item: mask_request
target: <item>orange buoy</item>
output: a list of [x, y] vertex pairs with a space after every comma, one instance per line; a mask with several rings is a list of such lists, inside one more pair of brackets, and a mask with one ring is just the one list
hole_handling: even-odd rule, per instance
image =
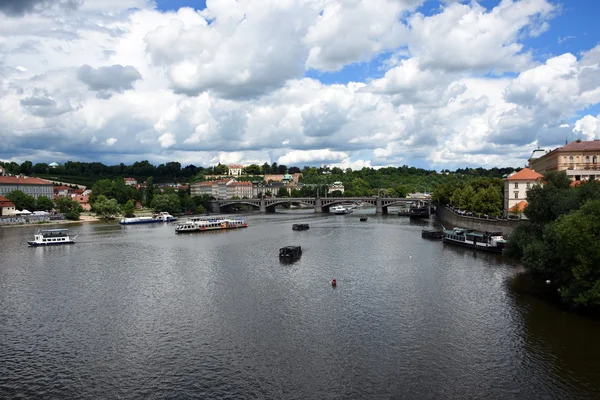
[[332, 287], [333, 286], [336, 286], [336, 280], [334, 277], [331, 282]]

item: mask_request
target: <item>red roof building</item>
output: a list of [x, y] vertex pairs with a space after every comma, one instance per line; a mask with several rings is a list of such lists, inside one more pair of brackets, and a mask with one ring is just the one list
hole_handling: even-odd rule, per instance
[[2, 196], [0, 196], [0, 216], [5, 216], [14, 215], [16, 211], [15, 205], [11, 201], [6, 198]]
[[507, 177], [504, 184], [504, 213], [514, 212], [513, 209], [518, 210], [527, 206], [527, 191], [535, 185], [540, 184], [543, 176], [535, 171], [528, 168], [523, 168], [523, 169]]
[[0, 176], [0, 195], [5, 196], [9, 193], [15, 190], [19, 190], [37, 199], [39, 196], [45, 196], [51, 199], [53, 198], [53, 184], [50, 182], [39, 178], [23, 176]]

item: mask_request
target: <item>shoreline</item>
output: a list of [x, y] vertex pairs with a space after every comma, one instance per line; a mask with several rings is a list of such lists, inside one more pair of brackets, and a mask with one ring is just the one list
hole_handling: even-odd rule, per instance
[[79, 220], [76, 221], [72, 220], [62, 220], [42, 222], [31, 222], [16, 224], [12, 224], [0, 225], [0, 229], [3, 228], [15, 228], [19, 227], [42, 226], [57, 225], [74, 224], [83, 223], [102, 222], [102, 220], [94, 216], [90, 215], [81, 215]]

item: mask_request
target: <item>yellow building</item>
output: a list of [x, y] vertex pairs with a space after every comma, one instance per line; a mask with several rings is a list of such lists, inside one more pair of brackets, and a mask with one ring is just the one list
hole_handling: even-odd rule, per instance
[[547, 151], [540, 149], [535, 150], [529, 160], [529, 168], [541, 174], [550, 171], [566, 171], [567, 175], [574, 181], [580, 181], [600, 179], [600, 140], [588, 141], [583, 141], [579, 139], [551, 151]]

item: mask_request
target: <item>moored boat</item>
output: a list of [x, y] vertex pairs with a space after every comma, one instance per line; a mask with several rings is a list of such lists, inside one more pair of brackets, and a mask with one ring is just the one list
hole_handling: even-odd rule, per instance
[[443, 235], [442, 239], [444, 243], [448, 243], [464, 247], [496, 253], [501, 253], [506, 245], [506, 241], [503, 237], [501, 232], [479, 232], [474, 230], [462, 228], [455, 228], [451, 230], [443, 230]]
[[176, 221], [177, 217], [172, 216], [167, 212], [161, 212], [151, 217], [139, 217], [123, 218], [118, 222], [122, 225], [145, 224], [150, 223], [169, 222]]
[[287, 246], [279, 249], [279, 257], [282, 258], [286, 258], [290, 259], [295, 258], [301, 256], [302, 252], [301, 246]]
[[207, 217], [192, 217], [183, 222], [178, 223], [175, 229], [175, 233], [198, 232], [230, 229], [243, 228], [248, 227], [248, 224], [243, 219], [239, 218]]
[[77, 236], [70, 238], [68, 234], [68, 229], [49, 229], [47, 230], [39, 230], [34, 236], [34, 240], [27, 242], [29, 246], [46, 246], [61, 245], [74, 244]]
[[362, 216], [358, 219], [360, 219], [360, 221], [367, 221], [368, 219], [368, 217], [366, 216]]
[[422, 238], [431, 239], [436, 239], [434, 240], [442, 239], [443, 235], [443, 231], [439, 230], [423, 229], [421, 234]]
[[292, 227], [293, 230], [308, 230], [309, 228], [309, 224], [293, 224]]
[[353, 212], [354, 211], [350, 208], [345, 207], [341, 205], [335, 205], [337, 206], [332, 206], [330, 210], [333, 213], [337, 215], [343, 215], [348, 214]]

